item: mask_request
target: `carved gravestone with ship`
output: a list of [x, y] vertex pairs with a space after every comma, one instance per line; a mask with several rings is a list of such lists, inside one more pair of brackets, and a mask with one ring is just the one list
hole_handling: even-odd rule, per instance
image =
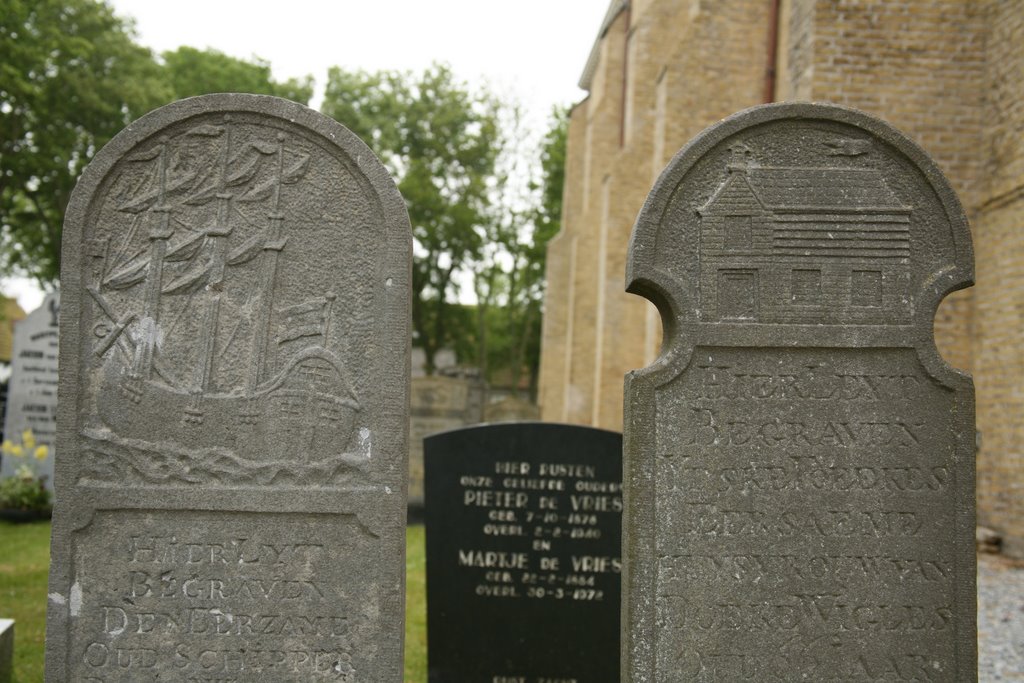
[[293, 102], [259, 96], [214, 95], [177, 102], [139, 119], [103, 149], [82, 176], [68, 209], [63, 246], [59, 454], [47, 632], [47, 681], [143, 682], [160, 680], [333, 681], [400, 681], [402, 658], [406, 441], [408, 401], [410, 229], [403, 202], [383, 167], [361, 141], [337, 123]]
[[820, 105], [788, 104], [754, 108], [706, 130], [677, 155], [657, 183], [638, 218], [630, 246], [628, 288], [656, 302], [663, 316], [666, 342], [657, 363], [627, 378], [625, 438], [624, 681], [919, 680], [955, 682], [976, 681], [973, 386], [969, 377], [947, 366], [936, 352], [931, 326], [936, 308], [946, 293], [970, 285], [973, 273], [971, 238], [961, 206], [936, 166], [921, 149], [883, 122], [853, 110]]

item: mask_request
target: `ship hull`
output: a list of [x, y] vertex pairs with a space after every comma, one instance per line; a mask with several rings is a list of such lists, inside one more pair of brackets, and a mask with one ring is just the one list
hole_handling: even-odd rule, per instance
[[199, 393], [168, 385], [159, 380], [132, 377], [127, 365], [112, 359], [104, 365], [97, 411], [104, 426], [119, 437], [157, 444], [164, 443], [195, 449], [224, 448], [243, 459], [255, 459], [259, 453], [265, 459], [312, 463], [331, 459], [355, 449], [356, 418], [359, 408], [346, 383], [336, 358], [322, 348], [306, 350], [278, 375], [248, 395], [242, 393]]

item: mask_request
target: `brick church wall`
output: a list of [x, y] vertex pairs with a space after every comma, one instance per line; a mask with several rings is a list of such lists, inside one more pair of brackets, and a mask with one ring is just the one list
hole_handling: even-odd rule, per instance
[[[651, 186], [672, 155], [695, 134], [724, 116], [765, 101], [766, 75], [775, 70], [770, 99], [829, 101], [859, 108], [886, 119], [921, 145], [938, 163], [959, 194], [972, 225], [975, 242], [977, 287], [948, 296], [935, 314], [936, 343], [949, 364], [975, 374], [982, 445], [979, 454], [979, 521], [1004, 533], [1010, 551], [1024, 555], [1024, 241], [1024, 3], [989, 0], [653, 0], [614, 1], [583, 78], [589, 97], [575, 107], [571, 117], [562, 231], [550, 244], [539, 397], [543, 419], [622, 429], [622, 376], [655, 360], [660, 340], [658, 315], [651, 303], [623, 292], [626, 250], [633, 222]], [[778, 5], [775, 60], [770, 60], [770, 28], [773, 6]]]

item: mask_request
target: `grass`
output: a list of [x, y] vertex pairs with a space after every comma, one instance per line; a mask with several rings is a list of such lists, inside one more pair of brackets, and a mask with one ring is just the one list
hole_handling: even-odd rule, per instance
[[423, 525], [407, 527], [406, 586], [405, 666], [405, 681], [409, 683], [420, 683], [427, 681], [427, 649], [425, 577], [425, 535]]
[[[14, 683], [36, 683], [43, 680], [45, 617], [49, 554], [50, 523], [14, 524], [0, 521], [0, 617], [16, 619], [15, 634]], [[414, 526], [407, 529], [407, 591], [405, 645], [405, 682], [420, 683], [427, 680], [426, 650], [425, 565], [425, 540], [423, 526]]]
[[50, 522], [15, 524], [0, 521], [0, 617], [15, 619], [14, 683], [36, 683], [43, 680], [45, 618], [49, 557]]

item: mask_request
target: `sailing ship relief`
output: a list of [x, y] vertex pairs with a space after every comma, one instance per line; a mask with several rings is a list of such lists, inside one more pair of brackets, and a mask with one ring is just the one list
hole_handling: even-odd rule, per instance
[[289, 225], [289, 211], [301, 211], [307, 195], [318, 191], [308, 180], [315, 145], [272, 127], [246, 124], [224, 114], [214, 123], [196, 124], [172, 137], [164, 136], [126, 158], [111, 187], [104, 211], [119, 227], [93, 239], [91, 281], [85, 285], [94, 314], [95, 412], [99, 419], [83, 431], [89, 460], [83, 479], [95, 483], [185, 484], [219, 482], [231, 484], [335, 483], [364, 468], [369, 458], [369, 431], [358, 426], [360, 405], [349, 376], [331, 340], [342, 340], [336, 292], [316, 293], [326, 279], [310, 270], [304, 251], [328, 248]]

